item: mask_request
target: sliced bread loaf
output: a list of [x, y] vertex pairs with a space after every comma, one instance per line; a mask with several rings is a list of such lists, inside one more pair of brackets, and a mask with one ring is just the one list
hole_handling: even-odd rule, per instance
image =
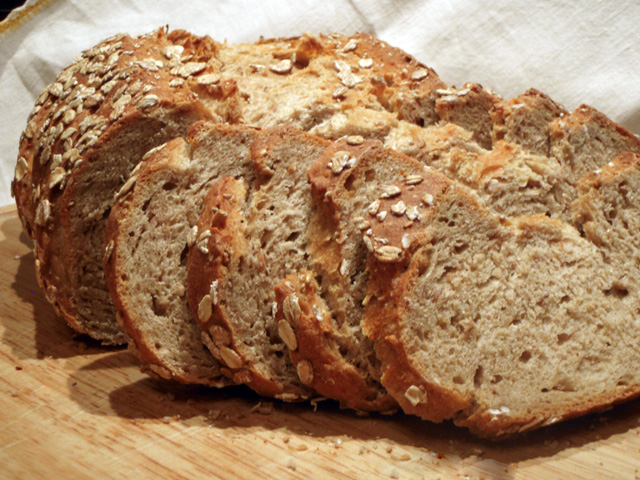
[[[461, 187], [450, 184], [434, 193], [430, 180], [417, 185], [414, 191], [403, 191], [395, 200], [382, 199], [380, 208], [391, 208], [393, 202], [403, 201], [406, 205], [421, 204], [422, 220], [407, 227], [405, 220], [390, 215], [385, 222], [373, 222], [373, 237], [388, 239], [384, 244], [374, 242], [369, 267], [369, 301], [362, 326], [376, 344], [376, 351], [383, 364], [382, 382], [406, 411], [434, 421], [453, 419], [481, 436], [498, 437], [556, 422], [640, 395], [640, 382], [636, 366], [640, 360], [634, 333], [638, 328], [637, 261], [640, 244], [637, 234], [639, 204], [635, 192], [640, 184], [640, 155], [626, 154], [579, 183], [579, 197], [573, 208], [580, 231], [565, 223], [540, 216], [501, 219], [483, 207]], [[397, 255], [387, 255], [383, 248], [392, 249]]]
[[140, 163], [118, 194], [109, 218], [106, 232], [104, 266], [109, 288], [116, 306], [118, 319], [126, 333], [129, 346], [139, 357], [146, 369], [164, 378], [190, 383], [221, 385], [221, 366], [202, 343], [201, 332], [188, 307], [187, 290], [187, 256], [189, 244], [202, 239], [190, 237], [190, 233], [196, 225], [204, 198], [211, 185], [221, 176], [242, 177], [250, 181], [255, 177], [249, 150], [257, 132], [248, 127], [196, 123], [190, 128], [187, 140], [175, 139]]

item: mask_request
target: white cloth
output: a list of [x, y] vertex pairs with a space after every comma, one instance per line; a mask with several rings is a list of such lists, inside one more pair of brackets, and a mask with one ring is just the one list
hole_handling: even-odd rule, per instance
[[640, 3], [593, 0], [586, 2], [559, 2], [555, 0], [495, 0], [489, 3], [470, 0], [143, 0], [29, 0], [25, 8], [31, 13], [21, 16], [15, 11], [12, 23], [0, 24], [0, 206], [12, 203], [9, 191], [17, 155], [19, 138], [38, 93], [84, 49], [118, 32], [144, 33], [164, 25], [210, 36], [219, 41], [253, 41], [261, 37], [294, 36], [305, 32], [340, 33], [369, 32], [410, 53], [435, 70], [446, 83], [459, 86], [468, 81], [479, 83], [508, 98], [535, 87], [572, 110], [584, 102], [603, 112], [636, 134], [640, 132], [640, 29], [636, 27], [640, 16]]

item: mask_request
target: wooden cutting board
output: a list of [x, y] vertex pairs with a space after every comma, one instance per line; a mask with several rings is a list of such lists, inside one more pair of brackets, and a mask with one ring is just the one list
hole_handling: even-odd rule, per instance
[[290, 405], [264, 399], [241, 387], [218, 390], [179, 386], [153, 381], [140, 372], [135, 358], [124, 349], [102, 347], [87, 338], [77, 338], [61, 319], [57, 317], [36, 283], [32, 245], [23, 233], [14, 207], [1, 207], [0, 220], [0, 478], [172, 478], [192, 480], [196, 478], [282, 479], [295, 478], [399, 479], [472, 478], [497, 479], [640, 479], [640, 402], [630, 402], [601, 415], [576, 420], [498, 444], [482, 441], [449, 424], [436, 425], [403, 415], [359, 417], [348, 411], [340, 411], [334, 403]]

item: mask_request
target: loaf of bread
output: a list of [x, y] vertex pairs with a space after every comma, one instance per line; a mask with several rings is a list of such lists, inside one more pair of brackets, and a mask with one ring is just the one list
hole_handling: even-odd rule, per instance
[[638, 354], [631, 333], [638, 327], [638, 188], [640, 184], [640, 139], [585, 104], [571, 113], [535, 89], [507, 101], [474, 83], [452, 88], [413, 58], [368, 35], [313, 35], [230, 46], [184, 32], [161, 30], [138, 37], [118, 35], [85, 52], [40, 97], [22, 137], [12, 190], [25, 231], [35, 240], [37, 277], [51, 303], [73, 328], [110, 345], [127, 342], [149, 374], [167, 379], [216, 387], [244, 383], [262, 395], [295, 402], [317, 395], [338, 400], [343, 407], [388, 413], [398, 408], [434, 422], [449, 419], [483, 437], [501, 438], [603, 408], [639, 395]]

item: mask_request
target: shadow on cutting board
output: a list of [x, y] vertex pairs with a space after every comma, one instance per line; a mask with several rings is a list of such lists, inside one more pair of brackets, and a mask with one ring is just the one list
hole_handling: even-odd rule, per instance
[[[261, 432], [273, 432], [282, 437], [290, 435], [312, 442], [343, 436], [355, 440], [411, 448], [442, 458], [459, 458], [463, 460], [478, 457], [507, 465], [533, 459], [550, 457], [569, 449], [586, 448], [601, 441], [611, 440], [638, 426], [640, 415], [640, 400], [621, 405], [605, 413], [585, 417], [551, 426], [501, 443], [494, 443], [476, 438], [463, 428], [457, 428], [452, 423], [435, 424], [399, 413], [391, 416], [373, 415], [361, 417], [348, 410], [340, 410], [336, 401], [317, 402], [316, 408], [308, 402], [290, 404], [261, 397], [242, 385], [218, 390], [204, 387], [179, 385], [136, 375], [137, 381], [123, 385], [109, 384], [114, 388], [99, 392], [95, 392], [95, 375], [98, 370], [118, 372], [123, 368], [139, 369], [136, 359], [129, 352], [117, 352], [99, 359], [75, 372], [68, 381], [72, 399], [83, 409], [92, 414], [124, 418], [136, 423], [178, 423], [178, 428], [197, 427], [212, 427], [229, 434], [251, 435]], [[109, 396], [109, 408], [97, 408], [94, 395]], [[513, 477], [505, 473], [504, 479]]]
[[33, 250], [33, 242], [23, 233], [19, 218], [13, 217], [2, 222], [2, 232], [5, 238], [0, 244], [0, 251], [19, 258], [7, 258], [7, 277], [0, 280], [6, 284], [6, 291], [12, 292], [11, 315], [0, 316], [0, 320], [4, 324], [3, 343], [10, 346], [14, 354], [21, 359], [35, 358], [40, 359], [47, 357], [58, 358], [67, 358], [79, 355], [102, 353], [109, 350], [88, 337], [78, 336], [66, 323], [62, 318], [57, 316], [53, 308], [38, 285], [35, 270], [35, 256]]

